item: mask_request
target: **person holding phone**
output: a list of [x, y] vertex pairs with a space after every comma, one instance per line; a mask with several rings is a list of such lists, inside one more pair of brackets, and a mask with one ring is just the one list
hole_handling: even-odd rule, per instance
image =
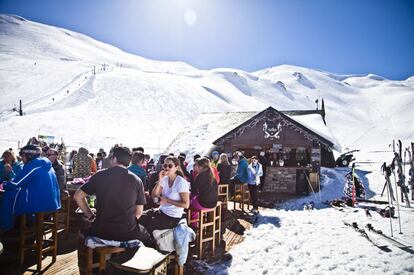
[[189, 207], [189, 188], [190, 184], [184, 179], [178, 158], [170, 156], [165, 159], [163, 166], [163, 170], [160, 172], [158, 181], [155, 185], [151, 193], [153, 199], [158, 198], [160, 206], [158, 209], [150, 209], [144, 212], [138, 222], [145, 227], [150, 234], [155, 230], [169, 229], [173, 228], [178, 224], [182, 217], [185, 209]]

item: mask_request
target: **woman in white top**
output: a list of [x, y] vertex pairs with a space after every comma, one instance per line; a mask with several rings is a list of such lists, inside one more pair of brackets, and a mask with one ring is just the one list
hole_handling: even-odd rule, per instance
[[263, 174], [263, 171], [262, 166], [259, 162], [257, 156], [253, 156], [252, 158], [251, 156], [251, 162], [249, 166], [248, 167], [248, 175], [249, 173], [248, 181], [248, 185], [250, 196], [252, 203], [253, 206], [252, 211], [254, 214], [258, 213], [258, 200], [257, 187], [260, 183], [260, 178]]
[[150, 209], [144, 212], [138, 222], [145, 227], [151, 234], [154, 230], [158, 230], [174, 228], [179, 222], [183, 215], [184, 209], [189, 207], [189, 188], [190, 184], [184, 179], [180, 166], [179, 160], [176, 157], [170, 156], [165, 159], [162, 170], [159, 175], [159, 179], [152, 191], [151, 195], [154, 200], [158, 200], [161, 206], [157, 209]]

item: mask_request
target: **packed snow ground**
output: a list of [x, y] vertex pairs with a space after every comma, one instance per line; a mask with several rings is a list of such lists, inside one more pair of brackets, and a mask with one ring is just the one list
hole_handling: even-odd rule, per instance
[[[389, 219], [381, 217], [377, 212], [370, 211], [372, 217], [367, 217], [364, 210], [360, 207], [356, 213], [350, 207], [341, 212], [322, 203], [327, 200], [343, 197], [344, 177], [351, 168], [338, 168], [332, 169], [322, 168], [322, 188], [321, 192], [287, 202], [275, 209], [265, 209], [260, 212], [257, 222], [251, 230], [247, 231], [245, 241], [231, 250], [232, 260], [208, 265], [200, 264], [199, 269], [206, 274], [410, 274], [414, 273], [414, 255], [400, 249], [373, 233], [368, 233], [370, 238], [381, 245], [387, 245], [391, 252], [385, 252], [376, 247], [354, 230], [344, 225], [344, 221], [349, 223], [356, 222], [363, 228], [370, 222], [376, 229], [381, 229], [386, 235], [390, 236], [390, 228]], [[368, 198], [387, 201], [386, 194], [380, 197], [385, 180], [380, 171], [380, 167], [383, 161], [391, 161], [394, 154], [390, 151], [361, 153], [357, 154], [357, 174], [364, 184]], [[398, 219], [393, 219], [392, 223], [394, 237], [403, 243], [411, 246], [414, 252], [414, 208], [407, 208], [402, 204], [400, 210], [402, 234], [399, 234]], [[314, 200], [316, 210], [303, 210], [303, 203], [308, 204]], [[360, 203], [361, 206], [372, 206], [375, 204]], [[385, 204], [378, 207], [384, 208]]]

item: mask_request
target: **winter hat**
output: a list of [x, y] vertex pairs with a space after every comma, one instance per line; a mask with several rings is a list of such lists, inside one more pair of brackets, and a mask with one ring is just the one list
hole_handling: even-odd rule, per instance
[[39, 146], [30, 144], [21, 148], [19, 154], [20, 156], [25, 155], [29, 162], [30, 161], [40, 156], [41, 152], [41, 150]]
[[234, 154], [234, 156], [237, 156], [242, 157], [243, 155], [243, 153], [239, 151], [236, 151]]
[[217, 156], [219, 156], [219, 152], [217, 151], [213, 151], [211, 155], [212, 157]]

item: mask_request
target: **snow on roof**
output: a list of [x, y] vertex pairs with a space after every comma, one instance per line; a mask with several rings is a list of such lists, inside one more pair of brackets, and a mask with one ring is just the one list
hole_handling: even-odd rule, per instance
[[169, 152], [184, 152], [190, 156], [196, 154], [206, 154], [213, 145], [212, 142], [249, 119], [258, 112], [213, 112], [211, 113], [203, 113], [189, 126], [177, 136], [169, 146], [167, 150]]
[[[175, 153], [180, 152], [184, 152], [189, 156], [196, 154], [206, 154], [213, 145], [213, 142], [224, 135], [250, 119], [260, 112], [215, 112], [213, 113], [202, 113], [194, 122], [178, 135], [168, 147], [166, 151]], [[332, 143], [335, 150], [340, 149], [340, 145], [334, 137], [328, 128], [323, 122], [322, 117], [318, 114], [309, 114], [307, 115], [288, 115], [288, 117], [303, 125], [308, 129], [319, 135]]]
[[341, 151], [341, 147], [339, 143], [334, 136], [328, 127], [324, 123], [321, 116], [318, 114], [309, 114], [305, 115], [289, 115], [287, 116], [296, 121], [315, 133], [329, 141], [333, 144], [333, 149], [338, 150], [336, 151]]

